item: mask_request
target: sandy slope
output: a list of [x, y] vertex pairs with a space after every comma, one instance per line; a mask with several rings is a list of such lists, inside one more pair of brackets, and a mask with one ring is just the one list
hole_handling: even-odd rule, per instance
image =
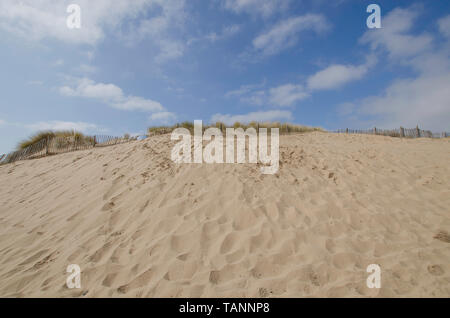
[[[176, 165], [170, 161], [171, 144], [167, 135], [108, 148], [72, 153], [0, 167], [0, 296], [169, 297], [218, 297], [395, 296], [450, 296], [450, 243], [444, 232], [450, 232], [450, 140], [404, 140], [386, 137], [315, 133], [281, 137], [281, 166], [278, 175], [261, 175], [256, 165]], [[79, 264], [82, 269], [82, 290], [69, 290], [65, 285], [68, 264]], [[366, 267], [374, 262], [382, 267], [382, 288], [378, 290], [366, 288]]]

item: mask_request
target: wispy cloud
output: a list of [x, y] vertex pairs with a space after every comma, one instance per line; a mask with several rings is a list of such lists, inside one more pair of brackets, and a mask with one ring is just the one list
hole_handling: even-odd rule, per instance
[[413, 35], [408, 33], [412, 27], [414, 22], [420, 13], [420, 7], [416, 6], [413, 6], [407, 9], [396, 8], [383, 18], [383, 28], [369, 30], [364, 34], [360, 40], [361, 43], [370, 45], [372, 50], [381, 49], [386, 49], [391, 58], [410, 57], [416, 55], [429, 49], [432, 43], [432, 36], [426, 33], [422, 33], [417, 35]]
[[308, 98], [309, 94], [305, 89], [303, 85], [290, 83], [270, 88], [265, 88], [266, 84], [266, 81], [261, 82], [263, 83], [250, 85], [243, 85], [238, 89], [226, 93], [225, 95], [228, 99], [234, 97], [239, 99], [242, 103], [259, 106], [270, 106], [285, 107], [294, 105], [298, 101]]
[[25, 125], [26, 128], [36, 131], [49, 130], [73, 130], [85, 133], [94, 132], [103, 132], [106, 130], [100, 127], [95, 124], [84, 122], [57, 121], [39, 122]]
[[207, 41], [211, 43], [214, 43], [221, 40], [229, 38], [236, 34], [241, 30], [241, 26], [236, 24], [231, 24], [233, 25], [228, 25], [223, 27], [220, 31], [215, 32], [211, 32], [205, 35], [199, 37], [195, 37], [188, 40], [188, 45], [191, 45], [195, 43], [204, 40], [202, 41]]
[[253, 41], [253, 48], [257, 51], [262, 53], [265, 55], [273, 55], [278, 53], [297, 44], [299, 40], [299, 33], [306, 30], [311, 30], [317, 33], [323, 32], [331, 28], [324, 16], [315, 14], [308, 14], [300, 16], [292, 17], [286, 20], [280, 22], [265, 32], [256, 37]]
[[366, 63], [359, 65], [351, 65], [335, 64], [331, 65], [324, 69], [309, 77], [307, 81], [307, 85], [310, 90], [320, 90], [335, 89], [341, 87], [349, 82], [354, 81], [360, 79], [365, 75], [366, 75], [370, 68], [376, 64], [376, 58], [373, 56], [368, 56]]
[[450, 92], [448, 85], [450, 82], [450, 73], [448, 69], [446, 74], [431, 76], [423, 75], [413, 79], [398, 80], [393, 83], [379, 96], [374, 96], [366, 98], [358, 102], [360, 106], [353, 115], [360, 117], [372, 116], [377, 125], [387, 127], [397, 127], [401, 126], [414, 127], [418, 124], [422, 127], [427, 129], [447, 131], [450, 130], [450, 113], [448, 110], [448, 102], [450, 99]]
[[149, 119], [150, 119], [151, 122], [155, 122], [164, 124], [168, 124], [172, 123], [176, 120], [177, 116], [173, 113], [169, 112], [158, 112], [160, 113], [155, 113], [151, 115]]
[[67, 16], [66, 9], [70, 2], [64, 1], [40, 0], [41, 1], [27, 0], [18, 1], [12, 0], [3, 0], [0, 4], [0, 17], [2, 21], [0, 27], [17, 35], [25, 37], [29, 39], [38, 41], [50, 38], [73, 44], [88, 44], [92, 45], [96, 43], [104, 37], [104, 28], [118, 25], [127, 17], [134, 15], [137, 11], [149, 5], [149, 1], [135, 1], [131, 2], [123, 0], [119, 0], [115, 1], [115, 6], [106, 0], [89, 1], [85, 0], [77, 0], [82, 10], [82, 28], [73, 32], [67, 28], [66, 23]]
[[269, 89], [269, 99], [270, 103], [276, 106], [291, 106], [295, 103], [308, 97], [309, 97], [309, 93], [306, 91], [302, 85], [288, 84]]
[[244, 12], [253, 15], [257, 14], [262, 16], [267, 17], [272, 15], [277, 12], [287, 9], [291, 0], [224, 0], [223, 4], [225, 8], [232, 11], [236, 13], [242, 13]]
[[99, 133], [108, 131], [109, 130], [96, 124], [82, 121], [69, 121], [59, 120], [41, 121], [32, 123], [14, 122], [7, 121], [0, 119], [0, 125], [6, 125], [22, 129], [33, 131], [44, 131], [53, 130], [51, 131], [60, 130], [73, 130], [85, 133]]
[[450, 37], [450, 15], [448, 15], [438, 20], [439, 31], [445, 36], [448, 37]]
[[114, 100], [118, 100], [123, 98], [123, 92], [121, 88], [113, 84], [95, 83], [97, 82], [87, 78], [84, 78], [77, 80], [78, 84], [74, 87], [66, 86], [60, 87], [60, 93], [65, 96], [72, 96], [89, 98], [100, 99], [107, 101]]
[[73, 87], [67, 86], [60, 87], [60, 93], [65, 96], [90, 98], [100, 100], [110, 106], [118, 109], [132, 111], [134, 110], [150, 112], [161, 112], [166, 110], [160, 103], [149, 99], [130, 95], [126, 96], [121, 88], [113, 84], [98, 83], [88, 78], [77, 79], [77, 85]]
[[309, 97], [316, 91], [334, 89], [339, 88], [351, 82], [362, 78], [376, 64], [377, 60], [375, 56], [371, 55], [367, 57], [366, 62], [360, 65], [353, 65], [333, 64], [318, 72], [312, 75], [304, 83], [288, 83], [267, 89], [263, 88], [264, 85], [257, 84], [253, 85], [245, 85], [236, 90], [226, 93], [225, 97], [237, 97], [243, 103], [260, 106], [272, 106], [285, 107], [292, 106]]
[[225, 94], [225, 97], [240, 97], [249, 93], [257, 89], [260, 89], [266, 85], [266, 83], [265, 79], [262, 83], [258, 84], [243, 85], [238, 89], [230, 91]]
[[186, 42], [183, 35], [187, 13], [185, 9], [186, 4], [185, 0], [148, 0], [145, 2], [150, 2], [150, 9], [152, 9], [153, 15], [136, 22], [136, 27], [131, 27], [129, 31], [125, 33], [121, 32], [121, 38], [124, 43], [132, 46], [137, 43], [146, 39], [155, 47], [160, 51], [155, 54], [154, 61], [159, 64], [182, 57], [186, 49]]
[[20, 1], [12, 0], [1, 0], [0, 5], [0, 28], [6, 31], [30, 41], [39, 41], [52, 39], [75, 45], [89, 45], [94, 46], [105, 38], [106, 33], [120, 36], [130, 44], [145, 39], [151, 39], [153, 44], [159, 48], [160, 52], [156, 60], [160, 62], [181, 56], [183, 52], [181, 42], [171, 36], [170, 30], [177, 27], [181, 26], [186, 16], [185, 7], [185, 0], [136, 0], [132, 1], [124, 0], [114, 0], [113, 4], [108, 0], [77, 0], [77, 4], [81, 7], [82, 25], [80, 29], [68, 29], [66, 25], [67, 14], [66, 9], [69, 4], [73, 2], [68, 0], [57, 1], [51, 0], [24, 0]]
[[[436, 40], [428, 34], [416, 34], [412, 33], [413, 21], [421, 14], [413, 7], [406, 9], [394, 9], [383, 19], [383, 28], [379, 37], [369, 32], [363, 36], [362, 42], [369, 44], [372, 50], [378, 54], [388, 53], [389, 58], [393, 61], [401, 61], [403, 66], [410, 67], [417, 75], [413, 77], [394, 80], [382, 93], [355, 101], [351, 101], [346, 104], [354, 106], [347, 108], [343, 116], [354, 122], [367, 123], [368, 119], [372, 125], [389, 128], [402, 126], [413, 127], [418, 124], [424, 128], [434, 130], [450, 130], [450, 115], [448, 104], [450, 93], [448, 86], [450, 82], [450, 65], [449, 38], [439, 47], [430, 44]], [[446, 33], [442, 29], [450, 18], [447, 16], [439, 20], [437, 24], [441, 32]]]
[[118, 102], [113, 102], [112, 104], [115, 108], [129, 111], [134, 110], [153, 112], [159, 112], [165, 110], [163, 106], [158, 102], [140, 97], [131, 96], [121, 98]]

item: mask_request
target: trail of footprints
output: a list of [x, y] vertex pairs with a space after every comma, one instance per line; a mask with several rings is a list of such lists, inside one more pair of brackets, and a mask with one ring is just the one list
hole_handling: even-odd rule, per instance
[[[84, 240], [72, 240], [80, 246], [70, 256], [63, 253], [64, 234], [54, 233], [54, 237], [62, 240], [57, 250], [39, 249], [26, 258], [12, 271], [0, 275], [0, 279], [56, 269], [53, 264], [65, 256], [65, 262], [80, 263], [85, 269], [85, 279], [99, 281], [93, 288], [69, 294], [81, 297], [101, 295], [105, 296], [168, 297], [213, 295], [241, 297], [302, 296], [331, 296], [341, 294], [342, 289], [352, 296], [373, 296], [378, 295], [363, 286], [365, 269], [374, 259], [392, 266], [386, 274], [393, 282], [393, 290], [399, 295], [406, 295], [414, 289], [413, 279], [394, 266], [396, 257], [387, 253], [393, 249], [386, 243], [390, 237], [395, 238], [399, 253], [403, 249], [409, 253], [419, 253], [426, 248], [425, 244], [412, 247], [409, 234], [404, 232], [395, 214], [388, 218], [382, 216], [375, 200], [367, 198], [388, 195], [393, 186], [381, 183], [377, 193], [366, 192], [363, 184], [358, 184], [360, 175], [367, 174], [377, 178], [380, 167], [369, 167], [349, 154], [341, 154], [342, 162], [328, 163], [320, 154], [320, 147], [281, 149], [281, 168], [277, 176], [261, 176], [257, 166], [225, 167], [225, 174], [209, 167], [198, 173], [218, 176], [206, 187], [191, 169], [204, 169], [200, 167], [177, 167], [167, 160], [168, 155], [145, 143], [141, 146], [153, 161], [136, 163], [139, 167], [125, 165], [132, 160], [137, 148], [130, 149], [118, 159], [124, 167], [110, 170], [108, 163], [103, 163], [101, 181], [106, 190], [96, 211], [82, 209], [66, 219], [66, 223], [85, 222], [91, 213], [98, 220], [106, 220], [97, 229], [91, 227]], [[61, 273], [56, 273], [38, 285], [44, 292], [56, 284], [62, 285], [58, 291], [69, 293], [59, 277]], [[444, 277], [448, 274], [445, 267], [438, 264], [429, 264], [425, 270], [434, 277]], [[28, 284], [24, 275], [23, 279], [9, 281], [7, 287], [14, 286], [19, 294]], [[448, 232], [440, 231], [431, 239], [442, 244], [450, 242]], [[9, 257], [21, 252], [11, 248], [0, 251], [5, 265]], [[97, 240], [104, 240], [100, 248], [88, 252]], [[382, 232], [369, 232], [371, 224], [381, 226]], [[208, 201], [205, 194], [213, 195], [215, 202]], [[401, 171], [402, 167], [393, 165], [391, 170]], [[35, 228], [30, 232], [43, 233], [43, 229]], [[414, 263], [407, 269], [417, 272]], [[128, 196], [132, 196], [136, 200], [130, 203]], [[239, 179], [237, 188], [234, 179]], [[13, 224], [20, 228], [24, 224]], [[244, 294], [236, 295], [237, 290]]]

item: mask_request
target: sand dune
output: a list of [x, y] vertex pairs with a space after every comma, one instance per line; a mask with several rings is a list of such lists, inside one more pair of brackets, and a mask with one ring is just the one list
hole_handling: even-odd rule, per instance
[[[344, 297], [450, 297], [450, 140], [417, 139], [413, 140], [376, 136], [312, 133], [280, 137], [280, 169], [277, 175], [262, 175], [257, 165], [248, 164], [238, 165], [175, 165], [169, 158], [173, 144], [167, 135], [107, 148], [64, 154], [0, 167], [0, 296], [19, 297]], [[366, 285], [368, 264], [380, 264], [382, 271], [382, 289], [369, 289]], [[65, 284], [68, 264], [80, 264], [82, 289], [68, 289]]]

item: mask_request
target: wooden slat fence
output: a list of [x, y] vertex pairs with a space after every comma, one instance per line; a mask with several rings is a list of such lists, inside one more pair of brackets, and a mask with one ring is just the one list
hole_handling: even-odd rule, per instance
[[49, 139], [44, 139], [24, 149], [10, 153], [10, 154], [1, 156], [0, 160], [0, 164], [5, 164], [23, 160], [33, 159], [50, 155], [53, 155], [70, 152], [90, 149], [96, 147], [103, 147], [115, 145], [128, 142], [137, 139], [135, 138], [130, 138], [101, 135], [91, 136], [82, 138], [70, 137], [56, 137]]
[[99, 136], [95, 136], [95, 146], [97, 147], [101, 147], [115, 145], [123, 143], [128, 142], [132, 139], [135, 139], [133, 138], [116, 137], [101, 135], [97, 135]]
[[17, 161], [28, 159], [36, 158], [47, 155], [46, 154], [46, 146], [47, 142], [46, 140], [42, 140], [24, 149], [10, 153], [10, 154], [6, 155], [0, 163], [2, 164], [5, 163], [11, 163]]
[[418, 127], [410, 129], [401, 127], [398, 129], [387, 130], [376, 128], [366, 130], [344, 129], [340, 129], [334, 132], [336, 133], [359, 134], [381, 135], [385, 136], [405, 138], [423, 138], [421, 137], [430, 138], [445, 138], [450, 136], [450, 133], [446, 132], [438, 133], [434, 133], [428, 130], [422, 130]]

